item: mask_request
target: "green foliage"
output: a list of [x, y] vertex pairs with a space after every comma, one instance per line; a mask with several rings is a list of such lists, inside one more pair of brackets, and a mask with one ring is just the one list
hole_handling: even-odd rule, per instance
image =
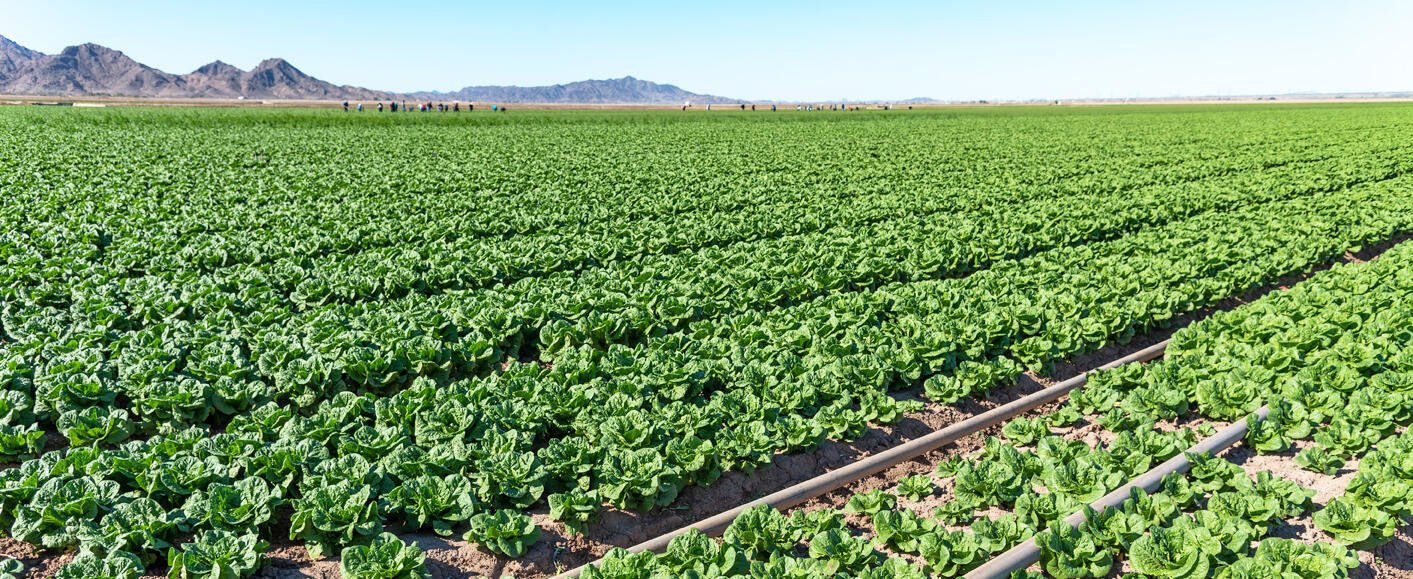
[[540, 539], [540, 530], [527, 515], [507, 509], [480, 513], [470, 518], [470, 527], [463, 536], [464, 540], [476, 543], [494, 553], [505, 555], [514, 558], [524, 555], [532, 545]]
[[[81, 115], [13, 107], [0, 112], [8, 132], [0, 258], [0, 454], [17, 466], [0, 473], [0, 528], [35, 546], [78, 551], [71, 574], [131, 575], [124, 561], [149, 564], [187, 532], [197, 538], [190, 553], [242, 553], [246, 539], [266, 540], [282, 508], [315, 557], [369, 546], [385, 523], [444, 534], [502, 531], [513, 549], [523, 521], [495, 517], [544, 510], [576, 529], [603, 504], [642, 511], [671, 505], [681, 490], [896, 421], [921, 405], [893, 393], [918, 389], [935, 404], [956, 402], [1190, 314], [1413, 229], [1399, 124], [1406, 111], [1394, 106], [1263, 111], [1128, 111], [1121, 119], [1088, 111], [1020, 109], [850, 117], [847, 123], [782, 116], [761, 123], [652, 113], [527, 113], [521, 116], [340, 116], [321, 111], [103, 110]], [[938, 466], [956, 490], [938, 517], [969, 530], [921, 534], [879, 494], [850, 507], [875, 516], [897, 544], [913, 542], [931, 572], [956, 575], [1080, 507], [1088, 499], [1190, 446], [1191, 433], [1156, 433], [1153, 423], [1181, 416], [1238, 420], [1260, 404], [1272, 404], [1270, 421], [1252, 427], [1251, 445], [1271, 452], [1312, 436], [1320, 446], [1297, 459], [1321, 472], [1369, 452], [1343, 500], [1394, 521], [1409, 515], [1407, 466], [1386, 438], [1409, 423], [1409, 250], [1397, 246], [1370, 263], [1336, 268], [1175, 333], [1167, 360], [1101, 372], [1054, 414], [1005, 426], [1002, 440]], [[916, 576], [918, 569], [867, 553], [832, 511], [792, 516], [752, 511], [734, 524], [720, 550], [694, 539], [673, 560], [617, 555], [604, 567], [626, 576], [689, 574]], [[1226, 461], [1200, 458], [1188, 482], [1166, 481], [1160, 498], [1137, 498], [1084, 532], [1105, 552], [1132, 541], [1139, 521], [1212, 536], [1220, 563], [1243, 560], [1235, 545], [1309, 502], [1273, 481], [1248, 481]], [[1081, 420], [1124, 433], [1094, 448], [1047, 435]], [[842, 164], [796, 164], [800, 156], [827, 159], [862, 142], [891, 151]], [[372, 141], [405, 153], [396, 164], [363, 151]], [[214, 531], [226, 531], [240, 547], [195, 547]], [[971, 521], [983, 507], [1013, 508], [1016, 516]], [[933, 489], [917, 478], [897, 490], [913, 499]], [[799, 558], [798, 543], [818, 538], [818, 559]], [[46, 453], [46, 432], [69, 444]], [[1329, 512], [1336, 533], [1358, 531]], [[736, 569], [729, 550], [750, 561]]]
[[36, 423], [25, 426], [0, 425], [0, 457], [16, 461], [30, 460], [38, 456], [43, 448], [48, 436], [46, 432], [40, 430]]
[[933, 515], [950, 524], [957, 525], [966, 523], [971, 521], [975, 515], [975, 508], [956, 500], [945, 502], [940, 506], [934, 508]]
[[354, 545], [343, 548], [340, 555], [340, 572], [345, 579], [427, 579], [431, 577], [424, 564], [425, 556], [416, 543], [407, 544], [390, 533], [382, 533], [375, 537], [366, 545]]
[[1339, 543], [1361, 549], [1370, 548], [1388, 541], [1396, 530], [1399, 523], [1397, 519], [1384, 511], [1355, 504], [1341, 497], [1337, 497], [1329, 502], [1325, 507], [1315, 512], [1314, 519], [1316, 526], [1327, 533]]
[[321, 558], [346, 546], [363, 541], [380, 532], [381, 522], [376, 503], [369, 500], [372, 492], [371, 486], [345, 482], [318, 486], [302, 498], [293, 501], [294, 511], [291, 519], [290, 540], [303, 539], [312, 558]]
[[430, 527], [438, 535], [451, 536], [455, 525], [466, 522], [476, 513], [477, 505], [470, 483], [465, 477], [454, 475], [442, 477], [423, 475], [405, 481], [383, 497], [385, 514], [402, 516], [403, 528], [410, 531], [416, 531]]
[[0, 579], [15, 579], [23, 574], [25, 570], [25, 566], [19, 559], [7, 558], [0, 559]]
[[1024, 417], [1018, 417], [1006, 423], [1002, 430], [1003, 435], [1017, 444], [1023, 446], [1034, 444], [1038, 440], [1050, 434], [1049, 426], [1044, 418], [1029, 419]]
[[936, 486], [931, 477], [927, 475], [918, 475], [903, 478], [899, 481], [898, 488], [899, 494], [913, 501], [918, 501], [933, 494]]
[[175, 536], [179, 527], [191, 524], [183, 511], [168, 511], [155, 501], [147, 498], [138, 498], [117, 506], [97, 523], [89, 523], [82, 526], [77, 533], [84, 552], [102, 558], [118, 553], [136, 554], [145, 564], [150, 564], [172, 547], [170, 542]]
[[600, 503], [596, 493], [579, 489], [575, 489], [566, 492], [550, 495], [548, 501], [551, 517], [564, 523], [571, 534], [583, 532], [588, 522], [597, 516]]
[[214, 483], [204, 489], [197, 489], [186, 501], [183, 511], [187, 516], [186, 527], [191, 528], [207, 527], [237, 534], [255, 533], [270, 520], [273, 508], [283, 503], [280, 494], [261, 478], [243, 478], [230, 485]]
[[751, 560], [764, 559], [775, 553], [787, 551], [793, 546], [797, 539], [792, 529], [789, 518], [783, 516], [776, 510], [766, 505], [761, 505], [746, 510], [733, 521], [723, 533], [723, 540], [741, 549], [745, 556]]
[[111, 553], [105, 557], [99, 557], [91, 553], [80, 553], [69, 563], [62, 566], [54, 575], [54, 579], [136, 579], [144, 574], [145, 568], [135, 555], [119, 551]]
[[1278, 422], [1271, 420], [1259, 420], [1254, 416], [1247, 416], [1246, 421], [1248, 429], [1245, 435], [1245, 442], [1260, 453], [1275, 453], [1282, 452], [1291, 447], [1291, 438], [1285, 434], [1283, 427]]
[[1059, 428], [1071, 426], [1082, 419], [1082, 414], [1073, 404], [1066, 404], [1044, 417], [1045, 422], [1051, 427], [1057, 427]]
[[1083, 509], [1086, 519], [1078, 528], [1100, 548], [1105, 549], [1111, 554], [1122, 554], [1127, 552], [1134, 541], [1148, 530], [1148, 523], [1140, 514], [1110, 507], [1101, 512], [1095, 511], [1087, 504]]
[[1172, 527], [1158, 527], [1133, 542], [1129, 554], [1129, 562], [1135, 570], [1148, 576], [1177, 579], [1200, 578], [1207, 576], [1215, 557], [1222, 552], [1222, 544], [1201, 526], [1180, 525]]
[[880, 489], [876, 489], [852, 495], [844, 507], [845, 512], [866, 514], [870, 515], [895, 508], [897, 503], [897, 497]]
[[825, 573], [832, 576], [836, 573], [855, 574], [881, 561], [882, 554], [874, 550], [866, 540], [852, 536], [845, 530], [833, 529], [818, 533], [808, 540], [809, 557], [825, 562]]
[[1308, 470], [1319, 472], [1329, 475], [1334, 475], [1346, 462], [1345, 458], [1330, 454], [1322, 447], [1317, 446], [1304, 449], [1297, 453], [1294, 460], [1296, 464]]
[[674, 576], [687, 576], [692, 573], [702, 577], [728, 577], [738, 575], [748, 567], [748, 561], [735, 546], [728, 544], [719, 544], [695, 529], [673, 538], [658, 561], [659, 565]]
[[925, 534], [932, 532], [936, 525], [932, 520], [919, 517], [916, 513], [909, 509], [882, 511], [872, 515], [871, 520], [877, 540], [896, 552], [912, 553], [917, 552], [919, 539]]
[[1280, 538], [1267, 538], [1258, 544], [1253, 555], [1240, 557], [1232, 563], [1217, 570], [1216, 579], [1258, 579], [1272, 577], [1285, 577], [1342, 579], [1349, 576], [1348, 570], [1359, 566], [1358, 556], [1348, 549], [1324, 543], [1305, 544], [1297, 541]]
[[269, 546], [253, 534], [239, 535], [220, 530], [206, 532], [196, 537], [194, 542], [182, 544], [179, 548], [172, 548], [168, 554], [169, 577], [173, 579], [220, 579], [249, 577], [266, 564], [267, 558], [262, 552]]
[[116, 482], [83, 477], [68, 479], [61, 477], [51, 477], [37, 487], [29, 501], [16, 509], [10, 532], [11, 536], [21, 541], [54, 549], [62, 549], [76, 546], [78, 542], [78, 531], [86, 525], [98, 522], [100, 516], [110, 511], [118, 501], [119, 486]]
[[1091, 536], [1065, 523], [1057, 523], [1050, 526], [1047, 530], [1036, 534], [1035, 541], [1041, 550], [1040, 562], [1049, 575], [1058, 579], [1076, 579], [1088, 577], [1102, 577], [1108, 574], [1113, 562], [1111, 553], [1098, 545]]
[[955, 576], [983, 563], [988, 552], [973, 536], [964, 532], [942, 532], [941, 531], [923, 535], [919, 541], [919, 550], [924, 563], [924, 570], [930, 573], [945, 576]]

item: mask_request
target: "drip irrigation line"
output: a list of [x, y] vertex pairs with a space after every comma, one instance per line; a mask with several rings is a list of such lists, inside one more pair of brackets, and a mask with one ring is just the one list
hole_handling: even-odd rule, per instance
[[[1088, 374], [1096, 371], [1112, 369], [1129, 363], [1146, 362], [1162, 356], [1168, 339], [1123, 357], [1039, 391], [838, 469], [810, 479], [628, 548], [628, 552], [664, 551], [672, 539], [694, 529], [710, 536], [720, 535], [742, 512], [764, 504], [782, 510], [787, 509], [856, 481], [945, 446], [965, 437], [987, 429], [1016, 416], [1064, 398], [1073, 390], [1087, 383]], [[602, 558], [559, 575], [552, 579], [576, 579], [587, 567], [599, 564]]]
[[[1137, 488], [1148, 494], [1159, 487], [1163, 478], [1168, 474], [1188, 472], [1191, 464], [1187, 457], [1188, 453], [1206, 453], [1215, 454], [1234, 445], [1242, 440], [1248, 429], [1248, 420], [1242, 419], [1224, 429], [1088, 505], [1096, 512], [1102, 512], [1109, 507], [1119, 508], [1130, 496], [1130, 489]], [[964, 579], [1008, 579], [1014, 571], [1026, 569], [1039, 561], [1041, 552], [1034, 538], [1031, 538], [964, 575]], [[1064, 519], [1064, 523], [1076, 527], [1085, 522], [1086, 517], [1083, 509]], [[1248, 416], [1259, 422], [1265, 420], [1269, 413], [1269, 406], [1264, 406]]]

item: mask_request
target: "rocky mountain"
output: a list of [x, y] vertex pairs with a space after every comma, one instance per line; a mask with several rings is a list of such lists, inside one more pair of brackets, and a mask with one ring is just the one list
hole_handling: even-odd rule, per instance
[[234, 98], [239, 97], [269, 99], [364, 100], [389, 99], [390, 94], [357, 87], [334, 85], [305, 74], [282, 58], [266, 59], [248, 72], [219, 60], [203, 66], [182, 77], [189, 96], [201, 98]]
[[0, 78], [10, 75], [33, 60], [44, 55], [20, 45], [0, 35]]
[[693, 93], [669, 84], [660, 84], [627, 76], [622, 78], [602, 80], [589, 80], [557, 85], [524, 87], [516, 86], [469, 86], [453, 92], [422, 92], [408, 95], [413, 98], [436, 100], [452, 100], [480, 102], [606, 104], [682, 104], [688, 102], [695, 104], [735, 104], [743, 101], [719, 96]]
[[[308, 75], [281, 58], [266, 59], [249, 72], [218, 60], [186, 74], [172, 74], [141, 64], [121, 52], [94, 43], [71, 46], [51, 56], [26, 48], [0, 35], [0, 94], [79, 96], [126, 96], [172, 98], [235, 98], [295, 100], [299, 99], [364, 101], [392, 99], [395, 94], [351, 86], [331, 84]], [[617, 104], [735, 104], [743, 101], [718, 96], [693, 93], [669, 84], [660, 84], [628, 76], [616, 79], [590, 80], [550, 86], [470, 86], [454, 92], [423, 92], [401, 95], [397, 98], [440, 101], [528, 103]]]
[[47, 55], [28, 49], [0, 36], [0, 93], [68, 96], [101, 95], [176, 98], [212, 98], [366, 100], [391, 98], [387, 93], [355, 87], [334, 85], [307, 75], [283, 59], [268, 59], [248, 72], [218, 60], [186, 75], [175, 75], [146, 66], [115, 50], [94, 43], [68, 47], [56, 55]]
[[67, 47], [56, 55], [40, 55], [29, 60], [0, 81], [0, 92], [15, 94], [75, 95], [88, 94], [115, 95], [135, 95], [159, 97], [180, 96], [180, 78], [140, 64], [120, 52], [93, 43]]

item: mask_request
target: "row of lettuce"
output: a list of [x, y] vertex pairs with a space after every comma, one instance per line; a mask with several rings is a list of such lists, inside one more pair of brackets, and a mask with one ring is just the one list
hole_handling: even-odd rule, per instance
[[[572, 524], [586, 521], [603, 501], [620, 508], [645, 509], [668, 503], [685, 484], [709, 482], [725, 468], [750, 468], [768, 461], [774, 452], [808, 449], [827, 436], [844, 437], [862, 431], [867, 422], [896, 418], [901, 405], [878, 391], [831, 407], [805, 408], [816, 392], [827, 397], [825, 374], [801, 374], [812, 389], [794, 392], [795, 406], [768, 404], [731, 389], [707, 402], [643, 407], [650, 391], [611, 392], [607, 407], [591, 405], [586, 395], [558, 399], [545, 378], [567, 369], [560, 363], [552, 373], [534, 365], [519, 366], [492, 379], [439, 387], [427, 378], [386, 397], [342, 393], [320, 404], [309, 417], [272, 403], [232, 417], [227, 434], [212, 436], [197, 427], [145, 440], [121, 443], [131, 425], [114, 398], [88, 407], [76, 389], [59, 390], [82, 422], [64, 430], [75, 446], [66, 452], [52, 452], [8, 472], [35, 495], [14, 494], [14, 536], [56, 549], [79, 546], [78, 524], [64, 518], [19, 516], [36, 497], [91, 496], [90, 487], [104, 489], [100, 496], [141, 496], [159, 507], [152, 512], [239, 513], [263, 525], [273, 503], [290, 496], [296, 534], [316, 552], [332, 551], [377, 531], [386, 518], [409, 530], [466, 528], [466, 537], [485, 540], [526, 526], [522, 511], [548, 497], [551, 514]], [[997, 307], [1009, 306], [988, 278], [1008, 274], [1054, 280], [1063, 268], [1076, 283], [1154, 283], [1144, 247], [1160, 263], [1188, 260], [1196, 277], [1174, 275], [1207, 304], [1294, 268], [1310, 267], [1356, 241], [1340, 235], [1376, 236], [1388, 230], [1388, 221], [1371, 221], [1361, 211], [1378, 207], [1382, 189], [1349, 192], [1360, 198], [1361, 213], [1319, 204], [1348, 206], [1341, 196], [1208, 217], [1110, 243], [1114, 258], [1096, 258], [1097, 246], [1077, 249], [1097, 271], [1073, 268], [1086, 262], [1075, 255], [1044, 268], [1043, 256], [948, 283], [980, 283]], [[1073, 307], [1074, 288], [1052, 285], [1027, 296]], [[608, 414], [575, 435], [540, 442], [533, 433], [574, 432], [575, 421], [605, 410]], [[848, 311], [832, 299], [819, 305], [836, 320]], [[1125, 292], [1112, 290], [1091, 295], [1097, 305]], [[75, 516], [104, 513], [92, 499]], [[922, 316], [939, 310], [934, 303], [912, 303]], [[1194, 266], [1226, 257], [1215, 273]], [[870, 328], [881, 331], [902, 320], [899, 307], [890, 321]], [[16, 418], [29, 410], [23, 397], [14, 397]], [[1145, 311], [1109, 310], [1117, 316], [1154, 315]], [[219, 492], [222, 508], [200, 508]], [[810, 347], [825, 345], [831, 334], [814, 336]], [[1353, 221], [1333, 228], [1319, 217]], [[198, 520], [191, 529], [215, 528], [214, 522]], [[40, 432], [33, 421], [16, 436]], [[946, 325], [924, 319], [915, 323], [936, 329]], [[1109, 272], [1136, 271], [1131, 281]], [[59, 473], [81, 468], [83, 475], [70, 478]], [[1023, 290], [1041, 285], [1011, 282]], [[589, 388], [608, 386], [602, 381], [589, 381]], [[1272, 252], [1284, 242], [1296, 247]], [[889, 383], [863, 382], [873, 389]], [[921, 289], [909, 284], [894, 291]], [[875, 339], [893, 341], [879, 331]]]
[[[613, 551], [584, 577], [629, 578], [660, 576], [741, 577], [955, 577], [1032, 537], [1042, 552], [1038, 570], [1016, 572], [1015, 577], [1098, 578], [1123, 570], [1126, 576], [1164, 578], [1338, 578], [1361, 563], [1353, 549], [1371, 549], [1389, 541], [1397, 528], [1413, 521], [1413, 434], [1406, 430], [1413, 408], [1413, 248], [1405, 243], [1369, 264], [1336, 267], [1297, 285], [1175, 333], [1167, 360], [1098, 373], [1063, 406], [1048, 415], [1015, 418], [1000, 429], [1007, 441], [990, 437], [979, 453], [947, 459], [932, 473], [900, 479], [893, 488], [853, 494], [842, 509], [801, 509], [787, 514], [763, 506], [741, 515], [718, 541], [693, 533], [677, 537], [663, 554]], [[1265, 470], [1249, 476], [1240, 465], [1206, 454], [1187, 454], [1193, 466], [1185, 475], [1169, 474], [1152, 494], [1134, 488], [1122, 505], [1095, 512], [1088, 504], [1188, 448], [1219, 423], [1248, 420], [1247, 446], [1259, 453], [1279, 453], [1305, 468], [1330, 474], [1354, 457], [1364, 456], [1342, 495], [1321, 506], [1311, 502], [1315, 492]], [[1273, 531], [1299, 517], [1323, 531], [1325, 541], [1312, 543], [1271, 536]], [[928, 515], [909, 507], [939, 494], [946, 499]], [[1091, 423], [1102, 430], [1085, 429], [1092, 444], [1064, 437]], [[1338, 467], [1307, 459], [1313, 451], [1338, 458]], [[1274, 410], [1264, 422], [1249, 414], [1263, 404]], [[1081, 510], [1086, 520], [1076, 528], [1062, 519]]]
[[[105, 135], [168, 167], [206, 164], [203, 172], [161, 174], [112, 161], [113, 150], [65, 169], [64, 157], [82, 146], [53, 147], [50, 157], [3, 156], [26, 169], [0, 175], [36, 202], [2, 208], [7, 223], [0, 320], [0, 452], [20, 466], [0, 473], [0, 527], [29, 544], [86, 553], [73, 567], [138, 564], [199, 576], [235, 551], [260, 552], [275, 520], [291, 520], [290, 538], [307, 543], [312, 554], [413, 552], [392, 540], [373, 541], [385, 529], [459, 535], [509, 557], [523, 554], [538, 531], [525, 513], [538, 508], [578, 529], [604, 507], [641, 510], [668, 504], [688, 485], [709, 483], [726, 470], [753, 470], [781, 452], [809, 451], [828, 439], [848, 439], [917, 407], [886, 394], [925, 382], [927, 397], [946, 404], [1010, 381], [1018, 374], [1132, 335], [1332, 259], [1355, 247], [1413, 229], [1404, 151], [1372, 145], [1362, 132], [1332, 131], [1265, 152], [1266, 140], [1241, 142], [1238, 161], [1208, 160], [1193, 145], [1172, 160], [1137, 166], [1107, 159], [1028, 176], [920, 205], [929, 192], [897, 192], [898, 166], [860, 180], [876, 190], [814, 230], [767, 234], [733, 230], [735, 238], [652, 241], [598, 251], [603, 260], [517, 272], [464, 290], [443, 287], [424, 274], [434, 269], [474, 269], [464, 261], [440, 261], [453, 245], [418, 253], [397, 236], [295, 259], [200, 258], [204, 241], [239, 231], [296, 241], [306, 234], [269, 223], [282, 201], [310, 199], [325, 211], [354, 195], [335, 185], [352, 176], [292, 147], [309, 143], [306, 130], [287, 126], [261, 134], [274, 143], [248, 160], [229, 155], [233, 146], [151, 149], [126, 128]], [[197, 177], [260, 187], [256, 199], [222, 199], [245, 216], [226, 225], [98, 211], [70, 170], [96, 182], [149, 195], [131, 204], [173, 211], [191, 197], [171, 184]], [[377, 289], [306, 301], [281, 273], [352, 263], [372, 268], [362, 284], [413, 291], [402, 298]], [[479, 217], [483, 230], [447, 233], [443, 241], [503, 239], [518, 252], [524, 239], [571, 243], [540, 231], [498, 230]], [[952, 168], [928, 175], [968, 188], [993, 178]], [[1005, 192], [1004, 183], [1024, 192], [997, 212], [980, 209]], [[688, 230], [666, 209], [629, 213]], [[379, 187], [428, 192], [413, 185], [400, 173]], [[183, 243], [134, 248], [175, 231]], [[807, 168], [801, 179], [827, 179], [834, 169]], [[719, 201], [746, 214], [746, 196]], [[734, 266], [715, 275], [699, 274], [717, 261]], [[1076, 181], [1098, 187], [1065, 197]], [[260, 245], [233, 234], [233, 248]]]
[[[480, 500], [506, 507], [526, 508], [555, 492], [577, 493], [576, 503], [601, 498], [622, 509], [667, 504], [684, 484], [709, 482], [724, 469], [748, 469], [767, 463], [773, 453], [809, 450], [826, 438], [849, 438], [873, 423], [888, 423], [908, 408], [883, 393], [926, 379], [927, 396], [946, 403], [1011, 380], [1017, 373], [1103, 345], [1331, 259], [1351, 247], [1413, 228], [1403, 178], [1339, 192], [1201, 216], [1111, 241], [1049, 251], [960, 278], [888, 286], [872, 292], [842, 293], [792, 307], [705, 321], [638, 347], [577, 348], [557, 357], [553, 368], [515, 363], [488, 377], [445, 383], [442, 357], [413, 363], [426, 374], [390, 372], [367, 346], [349, 346], [341, 373], [362, 375], [360, 387], [331, 393], [325, 383], [332, 365], [308, 363], [307, 352], [328, 349], [328, 342], [358, 344], [357, 319], [325, 317], [324, 344], [305, 336], [297, 344], [278, 344], [292, 335], [260, 326], [259, 319], [230, 317], [226, 332], [180, 332], [176, 323], [129, 333], [105, 348], [112, 331], [88, 325], [30, 332], [38, 320], [20, 315], [4, 316], [6, 333], [36, 338], [6, 349], [4, 451], [12, 457], [34, 457], [51, 425], [73, 446], [113, 448], [133, 435], [178, 434], [215, 423], [274, 448], [297, 440], [318, 442], [333, 458], [418, 464], [431, 461], [487, 482]], [[362, 319], [449, 324], [447, 320], [381, 307]], [[501, 492], [495, 478], [528, 479], [549, 491]], [[280, 348], [254, 364], [240, 359], [250, 342]], [[262, 378], [256, 366], [274, 372], [273, 383]]]
[[[610, 123], [587, 131], [580, 125], [547, 125], [513, 132], [438, 130], [427, 134], [387, 132], [384, 127], [350, 125], [339, 130], [275, 123], [265, 128], [164, 112], [144, 115], [145, 131], [95, 117], [74, 117], [72, 126], [44, 126], [20, 112], [0, 120], [37, 128], [34, 139], [8, 141], [6, 187], [38, 203], [28, 222], [49, 224], [35, 233], [62, 238], [64, 223], [93, 223], [85, 211], [48, 213], [45, 202], [125, 216], [96, 224], [142, 268], [202, 271], [225, 262], [244, 263], [355, 253], [386, 247], [420, 247], [461, 240], [513, 240], [528, 235], [566, 235], [559, 252], [585, 247], [589, 237], [611, 243], [641, 236], [640, 246], [698, 247], [944, 211], [970, 211], [1023, 200], [1117, 192], [1250, 171], [1290, 162], [1305, 152], [1329, 159], [1351, 143], [1397, 142], [1396, 113], [1338, 115], [1294, 115], [1256, 130], [1235, 130], [1218, 114], [1186, 125], [1182, 141], [1171, 138], [1172, 117], [1143, 116], [1137, 124], [1094, 119], [1066, 126], [1039, 119], [989, 120], [990, 135], [944, 119], [722, 127], [678, 122], [667, 128]], [[415, 152], [396, 162], [369, 156], [341, 139], [347, 131]], [[887, 145], [889, 154], [859, 158], [837, 144]], [[498, 154], [519, 147], [531, 162], [509, 163]], [[286, 227], [268, 227], [272, 215]]]
[[[1314, 513], [1314, 522], [1336, 541], [1366, 548], [1388, 539], [1407, 510], [1409, 436], [1388, 436], [1409, 422], [1413, 344], [1413, 246], [1401, 245], [1369, 264], [1337, 267], [1298, 285], [1176, 333], [1169, 360], [1100, 373], [1065, 406], [1044, 418], [1017, 418], [1002, 429], [1010, 444], [992, 438], [980, 454], [943, 463], [936, 476], [950, 479], [950, 499], [928, 518], [899, 506], [897, 495], [878, 490], [854, 496], [842, 512], [827, 510], [784, 515], [766, 508], [745, 514], [718, 543], [696, 534], [680, 538], [665, 555], [612, 553], [597, 576], [630, 577], [695, 570], [705, 576], [955, 576], [1034, 535], [1042, 546], [1045, 571], [1054, 577], [1102, 577], [1120, 560], [1151, 577], [1259, 576], [1273, 570], [1311, 577], [1339, 576], [1358, 559], [1339, 549], [1264, 538], [1285, 519], [1310, 512], [1310, 492], [1266, 472], [1252, 478], [1222, 459], [1194, 455], [1191, 475], [1166, 479], [1159, 494], [1135, 493], [1122, 508], [1093, 514], [1078, 531], [1056, 522], [1196, 442], [1198, 434], [1188, 429], [1156, 429], [1154, 423], [1199, 415], [1217, 421], [1239, 420], [1261, 403], [1274, 408], [1267, 422], [1252, 422], [1248, 443], [1260, 452], [1285, 452], [1295, 440], [1314, 438], [1321, 452], [1345, 458], [1359, 456], [1380, 438], [1379, 451], [1365, 458], [1346, 495]], [[539, 532], [517, 508], [479, 509], [487, 478], [470, 479], [459, 473], [390, 474], [358, 453], [300, 464], [299, 459], [328, 453], [314, 442], [272, 461], [259, 443], [232, 434], [208, 438], [192, 433], [124, 445], [119, 450], [75, 449], [53, 452], [5, 473], [5, 513], [16, 538], [53, 548], [79, 548], [82, 554], [68, 573], [135, 574], [167, 550], [171, 573], [198, 576], [224, 565], [241, 575], [252, 573], [262, 559], [259, 535], [299, 474], [300, 498], [291, 499], [293, 536], [309, 541], [312, 555], [342, 550], [345, 566], [362, 565], [379, 572], [424, 573], [419, 550], [382, 533], [386, 518], [407, 531], [466, 529], [463, 536], [501, 554], [523, 555]], [[1115, 433], [1110, 441], [1094, 446], [1053, 435], [1052, 428], [1071, 426], [1084, 419]], [[896, 492], [913, 500], [934, 494], [936, 481], [924, 476], [902, 480]], [[844, 522], [847, 511], [869, 516], [872, 535], [854, 536]], [[181, 468], [155, 472], [149, 465], [158, 452], [176, 453]], [[167, 541], [190, 531], [197, 539], [176, 549]], [[535, 488], [500, 486], [495, 493], [537, 493]], [[1005, 516], [977, 518], [978, 509], [1008, 509]], [[343, 396], [351, 406], [379, 401]], [[576, 505], [551, 502], [562, 513]]]

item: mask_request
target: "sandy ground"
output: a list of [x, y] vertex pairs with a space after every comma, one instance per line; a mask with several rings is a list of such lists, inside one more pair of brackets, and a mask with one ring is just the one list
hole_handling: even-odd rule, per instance
[[[1293, 448], [1281, 453], [1260, 455], [1241, 444], [1221, 455], [1241, 466], [1250, 476], [1264, 470], [1315, 491], [1311, 513], [1323, 507], [1332, 499], [1341, 495], [1357, 471], [1359, 457], [1352, 458], [1332, 476], [1299, 468], [1294, 462], [1295, 455], [1301, 450], [1315, 446], [1311, 440], [1295, 441]], [[1350, 572], [1353, 579], [1413, 579], [1413, 522], [1402, 526], [1391, 541], [1372, 550], [1358, 551], [1361, 566]], [[1314, 524], [1312, 514], [1306, 514], [1286, 521], [1271, 531], [1271, 536], [1295, 540], [1307, 543], [1330, 542], [1330, 538]]]

